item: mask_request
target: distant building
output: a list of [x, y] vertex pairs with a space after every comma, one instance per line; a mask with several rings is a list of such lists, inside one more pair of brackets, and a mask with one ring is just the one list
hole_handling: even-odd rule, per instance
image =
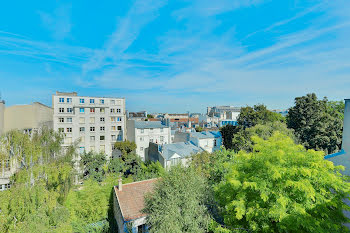
[[79, 149], [80, 153], [92, 151], [103, 152], [110, 156], [112, 155], [112, 151], [115, 141], [124, 141], [126, 137], [125, 127], [126, 123], [125, 106], [125, 98], [101, 97], [96, 97], [78, 96], [76, 92], [69, 93], [57, 92], [52, 98], [54, 113], [54, 130], [66, 133], [62, 147], [67, 147], [79, 139]]
[[149, 147], [148, 156], [147, 160], [154, 161], [154, 162], [159, 161], [162, 166], [166, 169], [169, 169], [170, 167], [181, 163], [182, 165], [186, 166], [190, 160], [192, 155], [194, 155], [203, 151], [202, 149], [189, 142], [179, 142], [177, 143], [159, 145], [154, 143], [150, 143]]
[[154, 186], [158, 179], [150, 179], [126, 184], [122, 184], [121, 180], [119, 181], [119, 185], [114, 187], [113, 203], [113, 207], [114, 217], [116, 221], [118, 228], [118, 232], [122, 233], [123, 232], [147, 232], [148, 228], [146, 224], [146, 219], [147, 215], [141, 211], [145, 208], [144, 198], [146, 193], [153, 192]]
[[171, 130], [169, 126], [165, 123], [160, 121], [143, 121], [127, 120], [127, 137], [129, 141], [135, 142], [137, 146], [136, 152], [144, 161], [148, 151], [149, 143], [166, 144], [171, 142]]
[[189, 115], [187, 113], [181, 114], [169, 114], [167, 113], [163, 115], [164, 119], [171, 119], [175, 121], [178, 121], [180, 119], [188, 119]]
[[145, 111], [142, 111], [138, 112], [127, 112], [127, 118], [131, 120], [136, 120], [145, 121], [143, 120], [147, 119], [147, 112]]
[[207, 107], [207, 114], [206, 118], [202, 116], [201, 118], [200, 116], [200, 120], [202, 123], [206, 121], [208, 128], [215, 127], [222, 127], [226, 125], [237, 125], [237, 119], [239, 115], [241, 108], [242, 107], [226, 106], [215, 106], [213, 107]]
[[5, 107], [5, 102], [0, 100], [0, 134], [5, 133], [12, 130], [19, 130], [30, 134], [39, 130], [44, 127], [53, 128], [53, 109], [50, 107], [45, 105], [38, 102], [35, 102], [31, 104], [25, 105], [16, 105], [8, 107]]

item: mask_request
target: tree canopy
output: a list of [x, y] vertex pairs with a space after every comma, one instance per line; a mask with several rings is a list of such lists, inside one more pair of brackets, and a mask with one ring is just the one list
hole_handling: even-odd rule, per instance
[[342, 129], [342, 119], [340, 114], [337, 109], [336, 104], [328, 103], [327, 97], [321, 100], [318, 100], [316, 95], [313, 93], [305, 96], [295, 98], [295, 106], [290, 108], [287, 117], [287, 126], [295, 130], [295, 134], [302, 144], [308, 149], [322, 150], [329, 154], [339, 150], [341, 145]]
[[349, 221], [341, 210], [350, 208], [343, 203], [343, 199], [347, 198], [350, 190], [350, 185], [345, 178], [338, 172], [343, 168], [334, 166], [333, 163], [324, 159], [324, 153], [305, 149], [302, 145], [297, 145], [288, 137], [278, 132], [266, 140], [256, 136], [252, 137], [255, 144], [251, 153], [241, 151], [234, 156], [234, 163], [229, 164], [229, 171], [225, 178], [216, 188], [217, 197], [223, 208], [224, 223], [230, 228], [242, 228], [257, 232], [347, 232], [348, 230], [342, 223]]

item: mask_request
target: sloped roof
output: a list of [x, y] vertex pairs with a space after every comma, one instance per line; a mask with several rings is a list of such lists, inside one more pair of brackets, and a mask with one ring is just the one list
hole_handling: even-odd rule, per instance
[[153, 191], [154, 185], [159, 178], [154, 179], [146, 180], [122, 185], [122, 191], [120, 191], [116, 185], [114, 188], [114, 190], [117, 197], [118, 203], [120, 207], [124, 221], [128, 221], [146, 216], [146, 214], [141, 212], [144, 207], [144, 197], [146, 193]]
[[169, 127], [163, 124], [159, 121], [135, 121], [135, 128], [141, 129], [154, 128], [167, 128]]
[[341, 172], [341, 173], [345, 175], [350, 176], [350, 154], [348, 153], [346, 153], [342, 148], [342, 150], [336, 153], [327, 155], [324, 158], [328, 160], [333, 162], [335, 166], [341, 165], [345, 167], [345, 170]]
[[194, 154], [196, 154], [202, 151], [202, 149], [196, 146], [191, 143], [187, 142], [177, 142], [179, 143], [165, 144], [162, 147], [162, 154], [166, 160], [169, 160], [174, 154], [175, 153], [181, 156], [182, 158], [190, 156]]
[[191, 132], [191, 136], [197, 138], [202, 139], [217, 138], [221, 137], [221, 133], [217, 131], [203, 131], [201, 132]]

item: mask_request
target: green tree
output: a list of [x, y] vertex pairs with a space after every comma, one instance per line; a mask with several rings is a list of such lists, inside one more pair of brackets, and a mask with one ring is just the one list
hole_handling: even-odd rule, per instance
[[128, 154], [135, 150], [137, 147], [135, 142], [125, 141], [121, 142], [117, 142], [113, 145], [116, 147], [114, 148], [122, 152], [123, 155]]
[[290, 137], [295, 141], [297, 141], [294, 135], [294, 133], [292, 129], [288, 129], [285, 123], [283, 122], [277, 121], [273, 121], [275, 122], [267, 122], [264, 124], [259, 124], [252, 127], [251, 128], [247, 128], [236, 133], [233, 138], [232, 143], [233, 144], [232, 149], [237, 152], [241, 150], [244, 150], [250, 153], [253, 149], [254, 142], [252, 140], [252, 136], [258, 136], [264, 139], [266, 139], [270, 137], [274, 132], [278, 131]]
[[147, 213], [147, 222], [150, 227], [149, 232], [206, 232], [209, 224], [209, 219], [205, 203], [207, 199], [206, 192], [208, 191], [205, 179], [197, 174], [194, 169], [177, 166], [171, 169], [155, 186], [154, 191], [145, 197], [145, 207], [144, 212]]
[[233, 149], [232, 139], [233, 139], [235, 132], [236, 134], [239, 130], [240, 129], [236, 126], [231, 125], [227, 125], [223, 127], [220, 130], [223, 140], [223, 144], [225, 148], [229, 150], [232, 149]]
[[303, 146], [295, 144], [289, 137], [277, 132], [267, 140], [254, 136], [255, 143], [253, 152], [249, 153], [242, 151], [235, 155], [234, 163], [230, 163], [229, 172], [226, 176], [225, 181], [219, 184], [216, 188], [217, 197], [224, 210], [223, 214], [226, 225], [232, 228], [244, 228], [256, 232], [349, 232], [343, 223], [350, 221], [344, 216], [343, 209], [349, 209], [343, 201], [349, 196], [350, 186], [345, 177], [340, 174], [341, 166], [335, 167], [333, 163], [324, 159], [323, 151], [306, 150]]
[[319, 101], [314, 93], [304, 96], [295, 98], [295, 106], [290, 108], [287, 117], [287, 127], [294, 129], [296, 136], [304, 146], [308, 149], [322, 150], [329, 154], [339, 150], [341, 145], [342, 131], [342, 120], [339, 112], [333, 110], [332, 108], [328, 107], [328, 102], [327, 97]]
[[196, 132], [202, 132], [204, 129], [202, 127], [198, 126], [195, 128]]
[[249, 106], [241, 108], [241, 110], [239, 116], [237, 120], [238, 125], [244, 128], [249, 128], [254, 126], [258, 124], [265, 124], [268, 122], [273, 122], [278, 121], [283, 122], [284, 118], [281, 114], [269, 111], [266, 107], [265, 105], [260, 104], [258, 105], [254, 105], [254, 107]]
[[327, 104], [328, 109], [329, 107], [329, 111], [333, 111], [338, 113], [340, 118], [341, 118], [342, 121], [344, 118], [345, 102], [343, 101], [328, 101]]
[[90, 152], [82, 154], [81, 156], [80, 165], [83, 171], [83, 175], [84, 179], [92, 178], [99, 182], [101, 182], [103, 179], [105, 175], [106, 169], [106, 155], [103, 153], [97, 153], [90, 151]]
[[150, 114], [147, 114], [147, 118], [154, 118], [154, 116]]

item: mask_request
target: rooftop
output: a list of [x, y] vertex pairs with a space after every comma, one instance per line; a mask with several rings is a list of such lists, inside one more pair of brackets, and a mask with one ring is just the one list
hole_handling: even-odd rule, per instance
[[141, 212], [144, 207], [144, 197], [146, 193], [153, 191], [154, 185], [159, 178], [154, 179], [146, 180], [122, 185], [122, 191], [120, 191], [116, 185], [114, 189], [122, 214], [124, 221], [128, 221], [146, 216], [146, 214]]
[[191, 136], [194, 137], [201, 139], [217, 138], [221, 137], [221, 133], [218, 131], [203, 131], [201, 132], [191, 132]]
[[135, 121], [135, 128], [141, 129], [156, 128], [169, 128], [169, 127], [163, 124], [161, 123], [163, 122], [157, 121]]
[[196, 146], [191, 143], [187, 142], [177, 142], [179, 143], [166, 144], [162, 146], [162, 155], [163, 155], [165, 159], [169, 160], [175, 153], [181, 156], [182, 157], [187, 157], [198, 153], [202, 151], [202, 149]]

